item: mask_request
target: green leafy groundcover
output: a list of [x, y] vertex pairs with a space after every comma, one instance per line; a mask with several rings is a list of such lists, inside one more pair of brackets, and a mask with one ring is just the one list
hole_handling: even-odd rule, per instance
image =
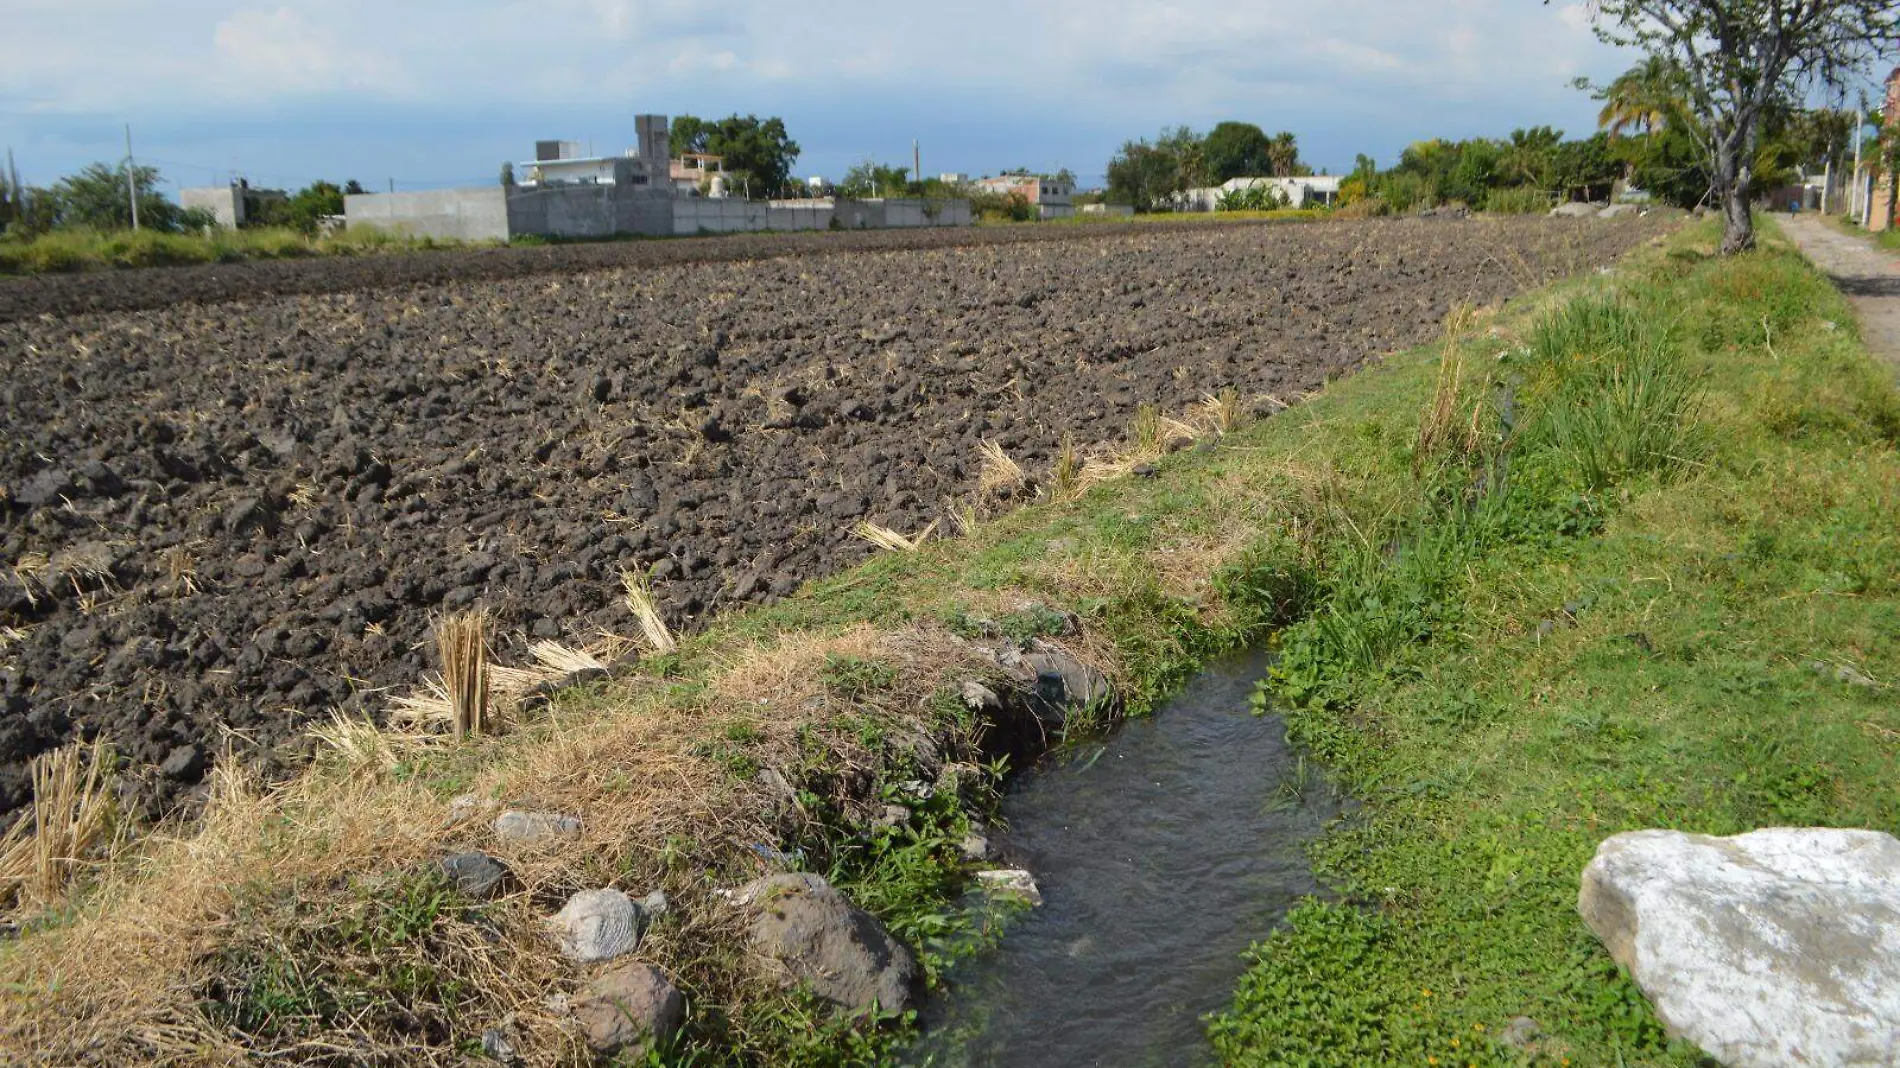
[[[1314, 862], [1335, 895], [1297, 908], [1284, 928], [1256, 946], [1231, 1006], [1208, 1022], [1221, 1061], [1234, 1065], [1696, 1064], [1697, 1051], [1669, 1041], [1642, 997], [1581, 923], [1575, 908], [1581, 870], [1606, 836], [1650, 826], [1721, 835], [1786, 824], [1900, 829], [1900, 567], [1900, 401], [1887, 375], [1862, 348], [1847, 304], [1803, 259], [1781, 246], [1726, 261], [1706, 256], [1710, 234], [1697, 229], [1517, 331], [1500, 331], [1468, 356], [1457, 409], [1495, 432], [1414, 460], [1429, 491], [1384, 531], [1330, 547], [1310, 614], [1282, 634], [1280, 667], [1262, 695], [1361, 806], [1355, 819], [1315, 847]], [[1505, 1042], [1501, 1035], [1517, 1016], [1536, 1021], [1535, 1038]]]

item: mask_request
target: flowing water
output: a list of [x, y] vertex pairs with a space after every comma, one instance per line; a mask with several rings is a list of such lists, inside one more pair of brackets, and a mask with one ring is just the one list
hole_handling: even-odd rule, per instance
[[1251, 715], [1248, 698], [1269, 665], [1264, 654], [1251, 653], [1212, 665], [1153, 717], [1130, 723], [1106, 743], [1081, 747], [1054, 765], [1022, 775], [1002, 803], [1008, 830], [999, 836], [1008, 864], [1034, 872], [1046, 901], [1010, 922], [1000, 946], [951, 970], [951, 990], [926, 1009], [926, 1036], [912, 1054], [912, 1063], [940, 1068], [1193, 1065], [1213, 1062], [1200, 1017], [1225, 1007], [1244, 968], [1241, 953], [1272, 930], [1298, 898], [1317, 890], [1302, 849], [1336, 812], [1324, 789], [1310, 783], [1277, 718]]

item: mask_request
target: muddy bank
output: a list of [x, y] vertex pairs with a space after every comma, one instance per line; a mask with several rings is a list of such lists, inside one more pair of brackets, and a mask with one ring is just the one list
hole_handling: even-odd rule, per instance
[[847, 533], [861, 519], [915, 532], [974, 487], [980, 441], [995, 439], [1032, 470], [1046, 469], [1065, 433], [1084, 443], [1120, 437], [1143, 402], [1175, 413], [1221, 387], [1292, 398], [1374, 355], [1427, 340], [1456, 301], [1489, 302], [1612, 259], [1659, 230], [1649, 222], [1479, 221], [1127, 231], [1108, 238], [614, 269], [18, 321], [0, 327], [10, 375], [0, 387], [0, 690], [0, 812], [25, 800], [24, 761], [72, 737], [106, 731], [134, 761], [164, 769], [152, 799], [161, 802], [199, 780], [223, 726], [267, 752], [331, 707], [381, 709], [389, 690], [414, 686], [433, 659], [424, 642], [432, 614], [484, 603], [511, 633], [580, 641], [633, 629], [617, 594], [621, 568], [651, 569], [663, 612], [679, 627], [725, 607], [778, 597], [871, 552]]

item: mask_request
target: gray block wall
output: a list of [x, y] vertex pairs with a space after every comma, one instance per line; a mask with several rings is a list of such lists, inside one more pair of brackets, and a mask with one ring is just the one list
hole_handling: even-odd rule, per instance
[[467, 241], [505, 241], [515, 236], [534, 235], [574, 239], [599, 239], [625, 235], [683, 236], [775, 230], [872, 229], [971, 225], [972, 217], [969, 202], [908, 199], [779, 201], [771, 203], [731, 199], [669, 197], [664, 191], [613, 185], [582, 185], [545, 188], [490, 188], [350, 196], [344, 202], [349, 226], [374, 226], [414, 236]]
[[345, 197], [345, 219], [349, 227], [370, 226], [418, 237], [467, 241], [507, 241], [512, 235], [507, 191], [498, 185], [490, 188], [352, 195]]

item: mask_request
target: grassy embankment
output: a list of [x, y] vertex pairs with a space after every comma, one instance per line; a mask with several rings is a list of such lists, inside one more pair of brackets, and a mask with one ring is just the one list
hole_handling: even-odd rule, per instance
[[[1442, 496], [1379, 552], [1345, 553], [1321, 577], [1317, 613], [1286, 631], [1272, 698], [1286, 708], [1291, 731], [1363, 806], [1355, 823], [1316, 848], [1317, 866], [1341, 897], [1300, 908], [1288, 929], [1259, 945], [1232, 1008], [1212, 1025], [1224, 1061], [1235, 1064], [1695, 1064], [1693, 1051], [1669, 1047], [1648, 1008], [1575, 916], [1579, 873], [1603, 837], [1656, 826], [1722, 835], [1782, 824], [1900, 829], [1900, 570], [1900, 398], [1858, 342], [1847, 304], [1797, 256], [1779, 247], [1729, 263], [1703, 260], [1686, 246], [1600, 287], [1609, 304], [1590, 297], [1513, 340], [1474, 347], [1485, 377], [1517, 382], [1518, 429], [1503, 493]], [[1537, 1020], [1543, 1036], [1525, 1049], [1492, 1038], [1515, 1016]]]
[[[1116, 460], [1158, 459], [1160, 477], [1088, 484], [1091, 465], [1030, 473], [1051, 501], [977, 523], [969, 536], [885, 556], [778, 605], [730, 617], [627, 677], [574, 690], [498, 735], [464, 743], [357, 727], [337, 731], [309, 775], [268, 791], [225, 763], [201, 821], [126, 842], [67, 891], [26, 885], [27, 936], [0, 949], [0, 1052], [43, 1051], [54, 1060], [229, 1062], [264, 1056], [454, 1064], [504, 1021], [528, 1065], [584, 1059], [546, 999], [580, 978], [554, 956], [540, 923], [575, 888], [665, 889], [676, 905], [639, 951], [679, 980], [694, 1008], [677, 1063], [878, 1064], [904, 1030], [841, 1022], [761, 976], [737, 946], [738, 917], [714, 894], [770, 867], [754, 846], [797, 851], [922, 950], [933, 974], [983, 930], [949, 905], [968, 880], [953, 843], [990, 800], [989, 779], [967, 767], [978, 726], [956, 696], [960, 681], [988, 673], [971, 636], [1061, 634], [1072, 609], [1081, 629], [1057, 639], [1111, 672], [1138, 713], [1210, 655], [1288, 624], [1280, 689], [1295, 731], [1364, 802], [1363, 816], [1319, 849], [1342, 902], [1311, 905], [1265, 947], [1217, 1041], [1236, 1063], [1494, 1060], [1485, 1036], [1519, 1013], [1542, 1021], [1552, 1055], [1586, 1063], [1664, 1059], [1652, 1017], [1574, 918], [1576, 872], [1604, 834], [1650, 823], [1735, 831], [1765, 821], [1890, 823], [1896, 714], [1875, 681], [1897, 677], [1893, 572], [1900, 403], [1857, 345], [1844, 304], [1787, 252], [1713, 261], [1709, 229], [1618, 271], [1535, 299], [1582, 309], [1535, 326], [1527, 314], [1456, 316], [1452, 344], [1396, 357], [1269, 421], [1238, 427], [1233, 397], [1194, 413], [1205, 449], [1158, 455], [1188, 428], [1146, 415]], [[498, 847], [476, 820], [454, 823], [449, 799], [465, 794], [574, 812], [585, 821], [579, 837], [540, 847]], [[460, 900], [427, 871], [429, 858], [473, 844], [507, 859], [519, 886], [493, 903]], [[965, 767], [926, 803], [904, 788], [933, 762], [926, 739]], [[890, 800], [912, 806], [905, 826], [869, 825]]]
[[75, 272], [105, 269], [187, 265], [326, 256], [343, 256], [453, 248], [476, 247], [463, 242], [411, 237], [371, 227], [360, 227], [314, 238], [286, 226], [234, 230], [218, 229], [205, 233], [168, 233], [149, 230], [127, 231], [64, 230], [25, 239], [0, 238], [0, 275]]

